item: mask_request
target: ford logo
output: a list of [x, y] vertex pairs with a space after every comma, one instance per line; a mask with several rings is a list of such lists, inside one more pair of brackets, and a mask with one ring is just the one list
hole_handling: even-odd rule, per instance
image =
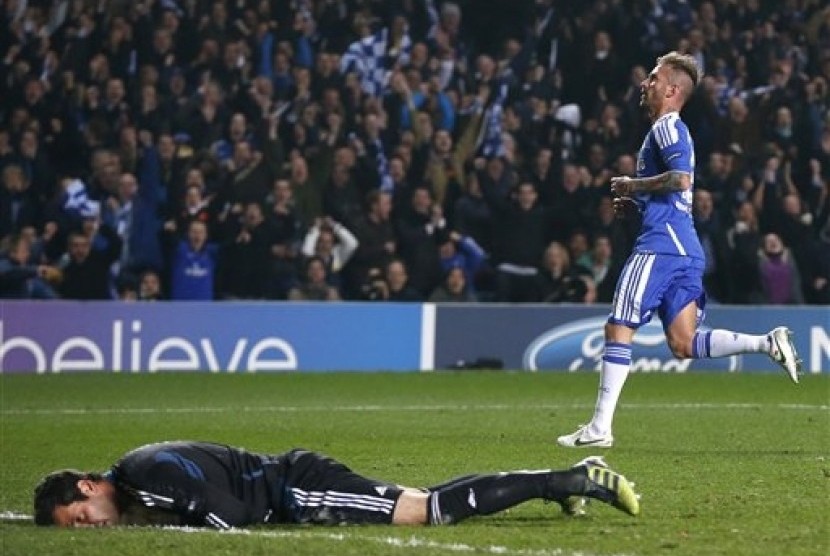
[[[566, 370], [570, 372], [582, 370], [600, 370], [604, 345], [604, 333], [605, 317], [595, 317], [576, 321], [552, 329], [542, 334], [529, 345], [523, 356], [523, 368], [530, 371], [545, 370]], [[695, 360], [690, 359], [680, 360], [674, 358], [669, 349], [660, 323], [652, 321], [638, 330], [634, 337], [631, 370], [635, 372], [673, 372], [682, 373], [689, 370], [704, 371], [724, 371], [735, 372], [741, 368], [742, 360], [740, 354], [723, 358]]]

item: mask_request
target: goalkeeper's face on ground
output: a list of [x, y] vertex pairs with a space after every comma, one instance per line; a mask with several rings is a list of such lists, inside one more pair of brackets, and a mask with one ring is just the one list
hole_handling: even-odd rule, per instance
[[90, 527], [113, 526], [119, 524], [120, 512], [116, 503], [116, 492], [114, 486], [107, 480], [98, 481], [83, 479], [78, 481], [78, 488], [87, 498], [83, 500], [75, 501], [67, 505], [57, 505], [53, 513], [55, 526], [66, 527]]

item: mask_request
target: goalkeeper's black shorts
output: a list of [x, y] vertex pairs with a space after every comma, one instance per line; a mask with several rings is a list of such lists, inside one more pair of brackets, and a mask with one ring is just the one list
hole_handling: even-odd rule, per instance
[[285, 468], [280, 521], [286, 522], [334, 525], [347, 524], [391, 524], [395, 507], [402, 491], [397, 485], [366, 478], [353, 472], [345, 465], [333, 459], [314, 452], [297, 449], [284, 454]]

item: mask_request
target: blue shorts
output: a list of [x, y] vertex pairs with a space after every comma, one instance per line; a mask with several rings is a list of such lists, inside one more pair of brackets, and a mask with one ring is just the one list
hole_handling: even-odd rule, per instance
[[650, 321], [656, 309], [663, 324], [664, 330], [668, 328], [680, 311], [691, 302], [696, 302], [698, 311], [698, 324], [703, 321], [706, 298], [702, 283], [705, 262], [701, 259], [675, 255], [635, 252], [628, 259], [617, 283], [608, 323], [620, 324], [636, 329]]

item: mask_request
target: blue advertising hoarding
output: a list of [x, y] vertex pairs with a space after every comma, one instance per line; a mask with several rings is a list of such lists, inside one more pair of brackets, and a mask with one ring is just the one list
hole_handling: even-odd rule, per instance
[[[278, 371], [412, 371], [454, 367], [461, 361], [500, 360], [507, 369], [578, 371], [599, 370], [603, 346], [603, 330], [607, 309], [601, 306], [563, 305], [309, 303], [254, 303], [0, 302], [0, 372], [151, 371], [273, 372]], [[830, 372], [830, 310], [826, 307], [715, 307], [709, 308], [705, 326], [761, 334], [783, 323], [795, 331], [795, 343], [808, 372]], [[731, 372], [778, 371], [766, 356], [754, 354], [704, 360], [676, 360], [669, 351], [657, 319], [635, 335], [632, 366], [635, 372]]]
[[223, 371], [412, 370], [421, 368], [420, 334], [422, 309], [420, 305], [261, 303], [128, 303], [106, 302], [1, 302], [0, 307], [0, 372], [135, 371]]
[[[478, 359], [498, 359], [509, 369], [573, 371], [599, 370], [603, 346], [603, 328], [607, 315], [606, 306], [558, 305], [506, 305], [437, 305], [435, 348], [435, 366], [443, 368]], [[794, 331], [796, 347], [804, 362], [805, 370], [814, 373], [830, 371], [830, 310], [826, 307], [734, 307], [717, 306], [708, 308], [704, 328], [721, 328], [757, 334], [762, 334], [779, 325], [786, 325]], [[636, 372], [684, 372], [688, 371], [723, 372], [774, 372], [779, 368], [764, 355], [748, 354], [718, 359], [694, 360], [678, 360], [673, 357], [666, 343], [659, 319], [640, 329], [634, 338], [632, 368]]]

